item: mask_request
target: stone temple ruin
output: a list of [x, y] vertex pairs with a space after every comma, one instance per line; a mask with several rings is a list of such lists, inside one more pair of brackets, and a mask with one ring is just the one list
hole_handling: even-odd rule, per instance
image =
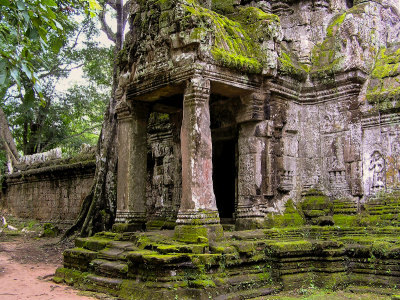
[[[150, 0], [138, 2], [140, 8], [129, 15], [130, 30], [120, 57], [121, 75], [117, 92], [118, 143], [117, 222], [112, 233], [101, 233], [91, 238], [77, 239], [76, 248], [66, 251], [63, 269], [58, 270], [57, 279], [90, 289], [101, 290], [129, 299], [151, 299], [156, 295], [169, 299], [184, 297], [191, 299], [245, 299], [314, 283], [319, 286], [335, 288], [352, 285], [395, 289], [400, 284], [399, 250], [400, 122], [400, 18], [398, 1], [291, 0], [252, 1], [237, 0]], [[144, 228], [148, 230], [175, 229], [160, 234], [155, 231], [143, 233], [133, 231]]]
[[118, 91], [119, 103], [117, 111], [119, 126], [118, 205], [117, 218], [118, 222], [145, 223], [150, 220], [149, 226], [162, 226], [170, 222], [180, 224], [219, 224], [221, 220], [235, 223], [237, 229], [262, 228], [267, 214], [282, 212], [288, 199], [299, 200], [303, 192], [315, 187], [331, 197], [346, 199], [358, 206], [379, 191], [398, 187], [400, 180], [400, 150], [398, 102], [399, 74], [398, 2], [374, 4], [367, 1], [353, 4], [339, 1], [200, 1], [146, 1], [131, 19], [132, 35], [128, 37], [122, 62], [125, 66]]

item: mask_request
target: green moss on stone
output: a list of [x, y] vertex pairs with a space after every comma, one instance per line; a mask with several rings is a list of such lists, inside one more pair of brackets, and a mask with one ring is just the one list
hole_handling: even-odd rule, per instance
[[333, 18], [331, 22], [328, 26], [326, 32], [327, 32], [327, 36], [333, 36], [335, 31], [338, 29], [345, 19], [347, 12], [338, 15]]
[[313, 248], [313, 244], [309, 241], [303, 240], [299, 240], [301, 241], [296, 241], [274, 242], [267, 245], [266, 250], [265, 250], [267, 255], [275, 254], [276, 255], [281, 256], [286, 255], [291, 252], [304, 252], [311, 251]]
[[393, 45], [388, 48], [381, 48], [378, 53], [372, 73], [366, 96], [369, 103], [379, 110], [386, 110], [400, 107], [400, 49], [400, 45]]
[[55, 276], [56, 280], [60, 282], [64, 282], [70, 285], [77, 285], [82, 284], [85, 280], [88, 274], [89, 273], [83, 272], [79, 272], [81, 271], [65, 268], [58, 268], [56, 271]]
[[187, 1], [189, 5], [183, 5], [189, 14], [187, 18], [194, 18], [199, 27], [191, 32], [191, 38], [197, 39], [203, 37], [207, 31], [215, 36], [215, 41], [210, 50], [213, 57], [216, 61], [229, 68], [234, 68], [249, 73], [261, 73], [264, 66], [269, 67], [268, 50], [261, 47], [262, 40], [267, 40], [272, 39], [276, 36], [280, 26], [279, 18], [275, 15], [265, 13], [257, 8], [251, 7], [244, 8], [232, 15], [231, 19], [199, 5], [195, 2]]
[[189, 284], [190, 287], [199, 288], [205, 288], [212, 287], [216, 287], [216, 285], [213, 280], [207, 279], [195, 279], [197, 280], [190, 281]]
[[327, 35], [323, 42], [318, 44], [312, 49], [311, 58], [311, 64], [310, 73], [311, 77], [328, 83], [334, 81], [334, 74], [341, 69], [342, 63], [344, 58], [344, 54], [341, 51], [340, 45], [337, 40], [338, 29], [343, 22], [347, 14], [343, 14], [334, 18], [331, 24], [327, 28]]
[[50, 223], [46, 223], [44, 224], [43, 225], [43, 232], [42, 237], [55, 237], [59, 235], [60, 231], [58, 227]]
[[305, 78], [306, 80], [307, 74], [310, 70], [309, 66], [298, 62], [297, 58], [294, 55], [294, 54], [283, 48], [279, 57], [278, 56], [279, 66], [279, 72], [284, 75], [288, 75], [303, 81]]
[[281, 227], [297, 227], [301, 226], [305, 224], [305, 221], [302, 215], [297, 208], [294, 203], [293, 200], [289, 199], [286, 203], [285, 206], [285, 210], [282, 215], [276, 214], [268, 214], [265, 220], [265, 224], [266, 228]]
[[104, 249], [107, 245], [112, 240], [107, 238], [95, 236], [91, 237], [85, 238], [77, 238], [75, 241], [75, 245], [78, 247], [84, 248], [89, 250], [96, 251]]
[[338, 214], [334, 214], [333, 217], [334, 222], [336, 226], [345, 227], [352, 227], [358, 225], [358, 216], [356, 215], [348, 215]]
[[217, 12], [223, 15], [235, 13], [235, 3], [237, 6], [238, 1], [236, 0], [212, 0], [212, 10]]
[[175, 237], [178, 241], [192, 243], [202, 243], [206, 241], [206, 239], [208, 243], [208, 231], [206, 227], [205, 226], [197, 225], [180, 225], [175, 228]]

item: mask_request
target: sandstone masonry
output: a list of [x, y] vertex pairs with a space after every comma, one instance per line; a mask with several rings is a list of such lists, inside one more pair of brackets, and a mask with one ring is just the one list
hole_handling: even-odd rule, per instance
[[[118, 90], [119, 148], [117, 221], [144, 224], [156, 228], [168, 227], [174, 224], [215, 226], [222, 222], [234, 223], [237, 229], [263, 227], [268, 216], [282, 213], [289, 198], [298, 203], [308, 189], [317, 189], [332, 199], [340, 199], [352, 203], [358, 208], [377, 192], [398, 189], [400, 180], [399, 141], [399, 66], [400, 58], [398, 2], [295, 1], [208, 1], [178, 0], [140, 2], [139, 9], [130, 16], [131, 33], [127, 37], [121, 60], [123, 70]], [[164, 128], [154, 132], [155, 124], [164, 124]]]

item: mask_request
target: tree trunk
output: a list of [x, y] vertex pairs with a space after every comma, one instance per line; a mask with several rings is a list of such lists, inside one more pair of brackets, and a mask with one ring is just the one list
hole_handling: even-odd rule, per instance
[[12, 166], [18, 163], [19, 158], [19, 154], [16, 147], [15, 143], [10, 130], [6, 117], [1, 107], [0, 108], [0, 148], [6, 152], [8, 162], [9, 166], [8, 165], [10, 173], [12, 170]]
[[111, 229], [115, 219], [116, 207], [116, 182], [117, 160], [117, 120], [115, 110], [117, 102], [115, 92], [118, 86], [118, 81], [119, 71], [117, 61], [118, 53], [121, 51], [123, 42], [123, 0], [116, 0], [117, 24], [117, 28], [115, 48], [115, 59], [113, 73], [113, 82], [111, 98], [105, 114], [103, 124], [98, 143], [96, 159], [96, 170], [92, 187], [90, 193], [84, 198], [79, 215], [74, 225], [69, 228], [64, 235], [63, 240], [76, 232], [81, 236], [90, 236], [97, 232]]
[[112, 97], [107, 108], [98, 144], [98, 150], [96, 160], [96, 170], [92, 187], [90, 193], [84, 198], [79, 215], [74, 225], [68, 229], [64, 236], [66, 238], [78, 230], [81, 236], [89, 236], [97, 232], [110, 229], [115, 220], [116, 202], [116, 178], [117, 154], [116, 144], [117, 122], [115, 116], [115, 111], [116, 101]]

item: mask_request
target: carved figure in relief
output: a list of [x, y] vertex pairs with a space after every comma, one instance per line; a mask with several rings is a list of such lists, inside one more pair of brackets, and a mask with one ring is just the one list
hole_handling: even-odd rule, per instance
[[373, 170], [373, 179], [372, 188], [379, 189], [384, 187], [385, 185], [385, 161], [382, 155], [379, 151], [374, 151], [371, 157], [369, 170]]
[[393, 170], [393, 180], [396, 181], [397, 179], [397, 184], [399, 184], [400, 182], [400, 143], [399, 141], [395, 141], [392, 145], [392, 165], [391, 163]]

